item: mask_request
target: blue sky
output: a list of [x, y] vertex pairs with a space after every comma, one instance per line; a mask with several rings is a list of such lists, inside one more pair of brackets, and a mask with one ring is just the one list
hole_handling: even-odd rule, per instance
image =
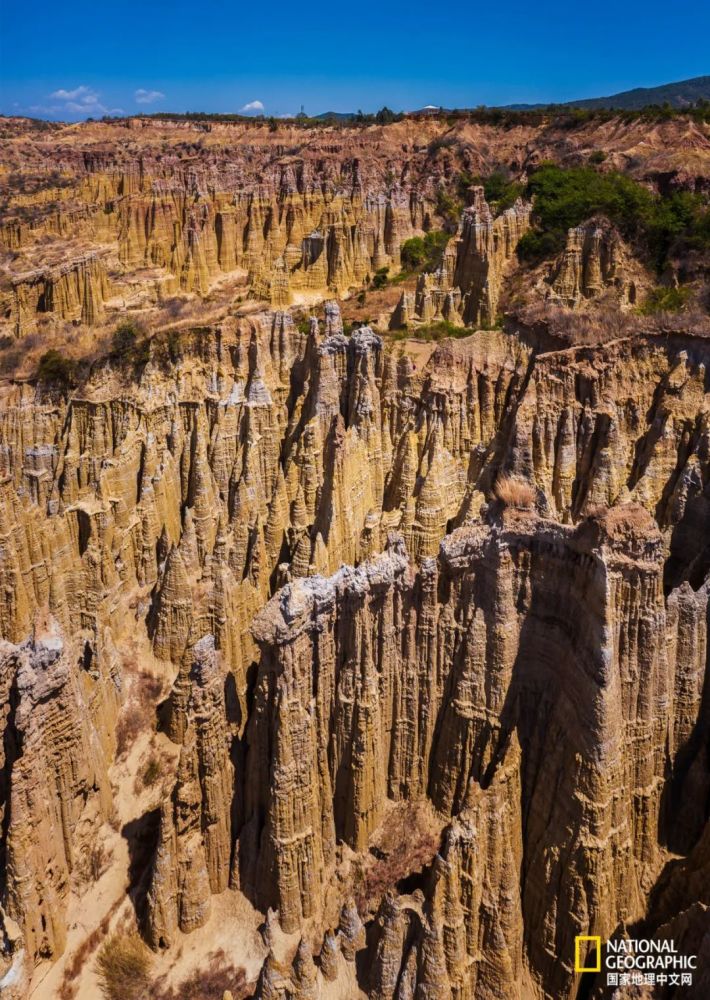
[[618, 0], [485, 3], [411, 0], [408, 4], [311, 0], [307, 3], [189, 1], [107, 4], [97, 0], [72, 2], [0, 0], [0, 112], [67, 120], [155, 110], [235, 112], [248, 107], [253, 113], [280, 114], [334, 110], [376, 110], [384, 104], [400, 111], [432, 104], [456, 107], [570, 99], [607, 94], [710, 73], [710, 4], [696, 0]]

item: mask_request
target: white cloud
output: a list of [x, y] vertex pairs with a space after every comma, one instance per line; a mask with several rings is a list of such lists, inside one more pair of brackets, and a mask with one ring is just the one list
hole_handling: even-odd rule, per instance
[[264, 104], [259, 100], [254, 100], [244, 105], [239, 111], [247, 113], [254, 112], [263, 112], [265, 108]]
[[134, 96], [135, 102], [139, 104], [149, 104], [164, 98], [165, 94], [157, 90], [149, 90], [142, 88], [140, 88], [135, 91]]
[[50, 97], [57, 100], [62, 100], [70, 102], [80, 102], [81, 105], [90, 105], [98, 103], [98, 93], [91, 88], [84, 85], [81, 85], [71, 90], [63, 89], [59, 89], [50, 94]]
[[54, 106], [34, 106], [29, 110], [35, 110], [44, 113], [59, 114], [63, 112], [87, 116], [104, 115], [120, 115], [125, 113], [122, 108], [109, 108], [100, 101], [100, 94], [90, 86], [80, 85], [71, 89], [61, 88], [51, 93], [50, 98], [64, 103]]

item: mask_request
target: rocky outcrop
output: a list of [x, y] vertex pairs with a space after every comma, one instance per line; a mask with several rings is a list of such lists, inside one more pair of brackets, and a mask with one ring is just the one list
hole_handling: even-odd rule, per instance
[[82, 669], [77, 671], [72, 650], [55, 633], [19, 645], [0, 644], [0, 673], [2, 678], [4, 755], [2, 793], [3, 838], [2, 847], [3, 892], [2, 903], [5, 913], [21, 927], [29, 961], [57, 957], [64, 949], [66, 938], [65, 908], [73, 872], [85, 846], [93, 840], [102, 821], [111, 815], [113, 803], [106, 768], [113, 752], [111, 721], [115, 720], [117, 695], [110, 656], [104, 651], [91, 655]]
[[596, 298], [609, 289], [613, 292], [622, 308], [636, 305], [644, 280], [643, 271], [634, 261], [616, 229], [604, 219], [598, 219], [569, 230], [565, 250], [553, 266], [548, 280], [547, 298], [571, 308], [576, 308], [587, 300]]
[[419, 277], [413, 302], [410, 293], [404, 292], [391, 321], [394, 328], [414, 321], [428, 322], [443, 319], [455, 324], [479, 328], [494, 325], [498, 315], [498, 305], [504, 279], [518, 243], [529, 227], [531, 206], [519, 199], [513, 207], [494, 218], [484, 197], [483, 188], [477, 187], [473, 189], [473, 204], [463, 212], [456, 237], [448, 243], [440, 270], [433, 273], [424, 273]]
[[13, 281], [13, 294], [14, 334], [19, 337], [32, 330], [39, 314], [51, 314], [57, 318], [94, 325], [103, 317], [103, 303], [110, 295], [110, 285], [102, 257], [95, 253], [90, 253], [54, 267], [44, 268], [19, 275]]
[[[607, 995], [606, 985], [573, 970], [577, 934], [667, 936], [700, 960], [694, 996], [708, 994], [709, 701], [707, 632], [710, 547], [709, 341], [680, 331], [688, 312], [657, 336], [637, 314], [633, 336], [557, 351], [554, 331], [533, 326], [535, 309], [583, 322], [631, 305], [648, 279], [614, 229], [598, 217], [571, 233], [561, 258], [533, 268], [514, 262], [532, 207], [521, 201], [496, 217], [475, 187], [437, 272], [408, 280], [393, 326], [449, 321], [477, 332], [428, 346], [353, 324], [396, 293], [367, 280], [381, 269], [397, 275], [403, 240], [449, 226], [441, 211], [467, 178], [503, 168], [521, 181], [539, 162], [586, 163], [593, 148], [656, 191], [707, 189], [707, 138], [699, 121], [546, 123], [501, 128], [458, 115], [424, 115], [364, 128], [149, 118], [68, 126], [3, 119], [0, 320], [4, 370], [0, 399], [0, 993], [40, 1000], [94, 988], [95, 944], [108, 931], [139, 931], [153, 948], [151, 995], [211, 986], [223, 947], [230, 990], [278, 1000], [576, 1000]], [[85, 343], [95, 359], [75, 389], [11, 378], [13, 356], [27, 358], [25, 376], [49, 346], [76, 358]], [[140, 320], [148, 336], [130, 365], [103, 349], [125, 315]], [[490, 330], [505, 303], [530, 293], [531, 325]], [[336, 300], [368, 285], [367, 304], [349, 302], [344, 323]], [[325, 299], [324, 322], [286, 311]]]
[[[169, 129], [178, 143], [168, 155], [160, 138], [143, 150], [122, 143], [76, 156], [74, 150], [64, 152], [60, 179], [49, 154], [35, 192], [12, 191], [0, 229], [0, 243], [15, 254], [6, 271], [13, 285], [12, 328], [17, 335], [30, 331], [38, 312], [91, 325], [103, 319], [103, 304], [113, 291], [120, 302], [151, 310], [177, 291], [203, 298], [226, 282], [276, 308], [347, 292], [383, 267], [399, 270], [401, 243], [425, 225], [434, 197], [419, 176], [424, 156], [408, 145], [397, 177], [388, 161], [363, 145], [364, 158], [334, 142], [312, 154], [284, 140], [272, 148], [271, 137], [243, 147], [240, 133], [236, 148], [210, 149], [196, 142], [193, 162], [184, 157], [183, 136]], [[48, 268], [48, 258], [71, 262]], [[45, 158], [46, 150], [31, 150], [30, 157]], [[76, 246], [84, 248], [77, 259]]]
[[[129, 377], [106, 360], [73, 395], [7, 383], [0, 387], [0, 631], [7, 644], [2, 793], [7, 890], [1, 905], [18, 926], [30, 961], [62, 951], [64, 903], [76, 877], [71, 858], [111, 810], [107, 781], [124, 678], [146, 660], [161, 686], [161, 705], [144, 723], [166, 763], [156, 836], [141, 883], [147, 890], [145, 930], [158, 955], [232, 908], [274, 910], [261, 993], [309, 997], [318, 990], [386, 997], [574, 996], [573, 945], [577, 933], [607, 934], [650, 914], [671, 852], [687, 862], [689, 893], [670, 883], [652, 930], [687, 912], [677, 932], [695, 935], [707, 813], [706, 620], [708, 446], [705, 341], [684, 336], [642, 336], [597, 347], [538, 353], [525, 333], [484, 332], [438, 345], [418, 368], [367, 326], [346, 334], [336, 305], [328, 303], [325, 324], [295, 325], [283, 310], [155, 336], [145, 365]], [[413, 817], [419, 808], [431, 818], [429, 836], [421, 845]], [[504, 480], [526, 491], [524, 504], [499, 487]]]
[[180, 672], [170, 699], [169, 733], [182, 744], [176, 783], [170, 800], [162, 806], [158, 847], [153, 865], [151, 885], [148, 894], [148, 920], [149, 938], [154, 947], [169, 947], [177, 928], [186, 933], [203, 925], [208, 918], [211, 894], [223, 892], [229, 884], [232, 850], [232, 804], [234, 777], [229, 751], [230, 738], [225, 711], [224, 676], [219, 668], [213, 635], [200, 638], [190, 652], [191, 667], [187, 678]]
[[[643, 916], [646, 894], [662, 865], [661, 789], [667, 766], [667, 720], [683, 716], [687, 706], [675, 702], [676, 674], [686, 668], [667, 654], [675, 626], [668, 618], [662, 588], [662, 544], [650, 517], [633, 504], [593, 518], [571, 530], [515, 514], [488, 528], [460, 529], [444, 542], [438, 562], [429, 559], [414, 575], [399, 542], [372, 563], [325, 580], [295, 581], [270, 602], [253, 627], [262, 652], [247, 758], [247, 823], [242, 839], [243, 881], [262, 907], [276, 906], [286, 931], [318, 915], [336, 861], [335, 844], [342, 841], [357, 851], [366, 847], [388, 798], [428, 796], [439, 811], [454, 818], [418, 924], [417, 983], [440, 978], [447, 959], [451, 986], [497, 991], [522, 996], [524, 950], [531, 973], [558, 995], [573, 995], [574, 972], [559, 956], [573, 954], [575, 933], [611, 934], [618, 922]], [[501, 895], [499, 907], [477, 910], [475, 884], [461, 874], [486, 858], [476, 876]], [[693, 713], [697, 718], [704, 663], [695, 669]], [[393, 916], [385, 937], [410, 941]], [[698, 615], [694, 640], [704, 646], [706, 622]], [[484, 940], [485, 963], [473, 963]], [[398, 963], [380, 955], [383, 971]]]
[[205, 846], [201, 828], [202, 792], [198, 778], [197, 750], [191, 737], [181, 750], [177, 781], [170, 800], [162, 807], [157, 849], [153, 863], [152, 880], [147, 899], [149, 941], [156, 948], [170, 947], [177, 929], [187, 933], [204, 925], [209, 916], [211, 897]]
[[[0, 222], [0, 245], [8, 252], [0, 295], [0, 334], [31, 329], [44, 293], [47, 263], [100, 255], [112, 292], [103, 319], [118, 322], [127, 306], [151, 320], [177, 293], [180, 301], [209, 297], [210, 313], [218, 301], [224, 313], [250, 295], [278, 308], [350, 292], [383, 267], [399, 271], [401, 244], [409, 237], [445, 227], [440, 202], [458, 196], [464, 176], [487, 176], [503, 167], [520, 179], [539, 162], [580, 163], [593, 151], [605, 151], [608, 164], [657, 189], [707, 191], [710, 171], [704, 123], [677, 119], [658, 124], [652, 135], [640, 120], [620, 122], [612, 130], [594, 119], [572, 130], [550, 120], [503, 128], [458, 115], [454, 121], [430, 114], [369, 128], [279, 122], [275, 131], [262, 122], [138, 119], [89, 123], [43, 131], [24, 119], [6, 119], [0, 166], [7, 190]], [[421, 283], [416, 314], [421, 318], [450, 314], [453, 320], [473, 326], [491, 325], [498, 310], [501, 279], [510, 263], [508, 242], [527, 223], [519, 211], [490, 221], [477, 198], [466, 214], [445, 275]], [[87, 275], [46, 282], [46, 293], [55, 305], [48, 315], [92, 324], [101, 319], [105, 279], [89, 267]], [[560, 277], [560, 297], [575, 296], [582, 286], [566, 264]], [[17, 280], [17, 304], [13, 305], [12, 281]], [[29, 273], [36, 277], [27, 284], [21, 278]]]

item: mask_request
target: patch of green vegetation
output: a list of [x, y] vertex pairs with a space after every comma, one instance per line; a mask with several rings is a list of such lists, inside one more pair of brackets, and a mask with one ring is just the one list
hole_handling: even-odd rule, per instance
[[419, 270], [434, 271], [441, 265], [446, 245], [450, 237], [448, 233], [441, 231], [430, 231], [423, 237], [414, 237], [407, 240], [401, 246], [401, 261], [403, 269], [410, 272]]
[[377, 270], [374, 275], [371, 282], [371, 287], [375, 290], [383, 289], [388, 284], [388, 278], [389, 268], [385, 266]]
[[602, 163], [606, 160], [607, 155], [603, 150], [599, 150], [599, 149], [592, 152], [589, 157], [588, 162], [593, 165], [598, 165]]
[[686, 286], [678, 286], [676, 287], [655, 287], [648, 295], [640, 310], [641, 314], [650, 315], [661, 312], [680, 312], [686, 307], [692, 290]]
[[178, 330], [172, 329], [167, 333], [167, 347], [169, 356], [172, 362], [176, 362], [179, 356], [180, 350], [180, 334]]
[[448, 338], [458, 339], [469, 336], [473, 333], [472, 329], [465, 327], [458, 326], [446, 320], [440, 320], [414, 329], [411, 334], [414, 338], [429, 341], [439, 341]]
[[518, 245], [518, 254], [521, 259], [536, 262], [554, 255], [564, 249], [568, 229], [579, 225], [597, 214], [602, 214], [617, 226], [624, 236], [642, 248], [650, 262], [661, 269], [672, 247], [681, 240], [684, 245], [704, 250], [710, 248], [710, 222], [707, 203], [702, 196], [685, 192], [675, 192], [665, 197], [655, 195], [644, 186], [616, 171], [601, 173], [589, 167], [565, 169], [547, 161], [531, 174], [525, 194], [534, 200], [533, 215], [534, 228], [523, 237]]
[[654, 212], [648, 224], [649, 244], [657, 266], [661, 267], [670, 253], [686, 253], [693, 250], [703, 252], [710, 251], [710, 204], [707, 198], [700, 194], [686, 191], [674, 191], [668, 196], [659, 198], [654, 207]]
[[376, 124], [387, 124], [399, 121], [405, 116], [401, 113], [394, 112], [386, 106], [384, 106], [374, 116]]
[[542, 231], [538, 229], [532, 229], [523, 235], [517, 245], [516, 251], [520, 260], [536, 263], [555, 256], [564, 248], [565, 242], [560, 240], [560, 233], [556, 231], [552, 232]]
[[132, 364], [137, 367], [143, 366], [148, 362], [150, 354], [150, 345], [142, 328], [131, 320], [124, 320], [114, 332], [112, 339], [112, 355], [117, 359], [123, 362]]
[[459, 176], [457, 187], [461, 198], [465, 197], [467, 189], [474, 185], [480, 185], [483, 189], [483, 193], [493, 212], [497, 215], [512, 207], [525, 190], [525, 185], [515, 181], [503, 170], [495, 170], [486, 177], [475, 177], [464, 170]]
[[621, 228], [626, 236], [636, 235], [644, 219], [650, 219], [653, 209], [653, 194], [629, 178], [616, 172], [603, 174], [587, 167], [564, 169], [550, 163], [544, 163], [530, 176], [526, 194], [534, 199], [533, 219], [539, 232], [526, 234], [518, 248], [520, 256], [530, 259], [543, 249], [558, 252], [564, 248], [568, 229], [579, 225], [598, 213], [602, 213]]
[[437, 191], [436, 212], [450, 227], [456, 227], [463, 207], [461, 200], [455, 197], [441, 186]]
[[76, 363], [56, 350], [50, 349], [40, 357], [37, 369], [37, 378], [42, 382], [49, 384], [58, 385], [66, 388], [72, 386], [76, 379]]

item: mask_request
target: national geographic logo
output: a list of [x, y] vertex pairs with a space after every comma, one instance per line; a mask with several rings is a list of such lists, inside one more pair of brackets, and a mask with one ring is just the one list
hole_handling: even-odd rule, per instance
[[603, 957], [601, 936], [580, 935], [575, 938], [574, 968], [576, 973], [604, 973], [607, 986], [651, 985], [692, 986], [694, 972], [697, 968], [697, 955], [680, 955], [673, 940], [634, 939], [626, 938], [611, 939], [605, 942]]
[[601, 972], [601, 936], [582, 936], [575, 937], [575, 972], [579, 973], [590, 972]]

